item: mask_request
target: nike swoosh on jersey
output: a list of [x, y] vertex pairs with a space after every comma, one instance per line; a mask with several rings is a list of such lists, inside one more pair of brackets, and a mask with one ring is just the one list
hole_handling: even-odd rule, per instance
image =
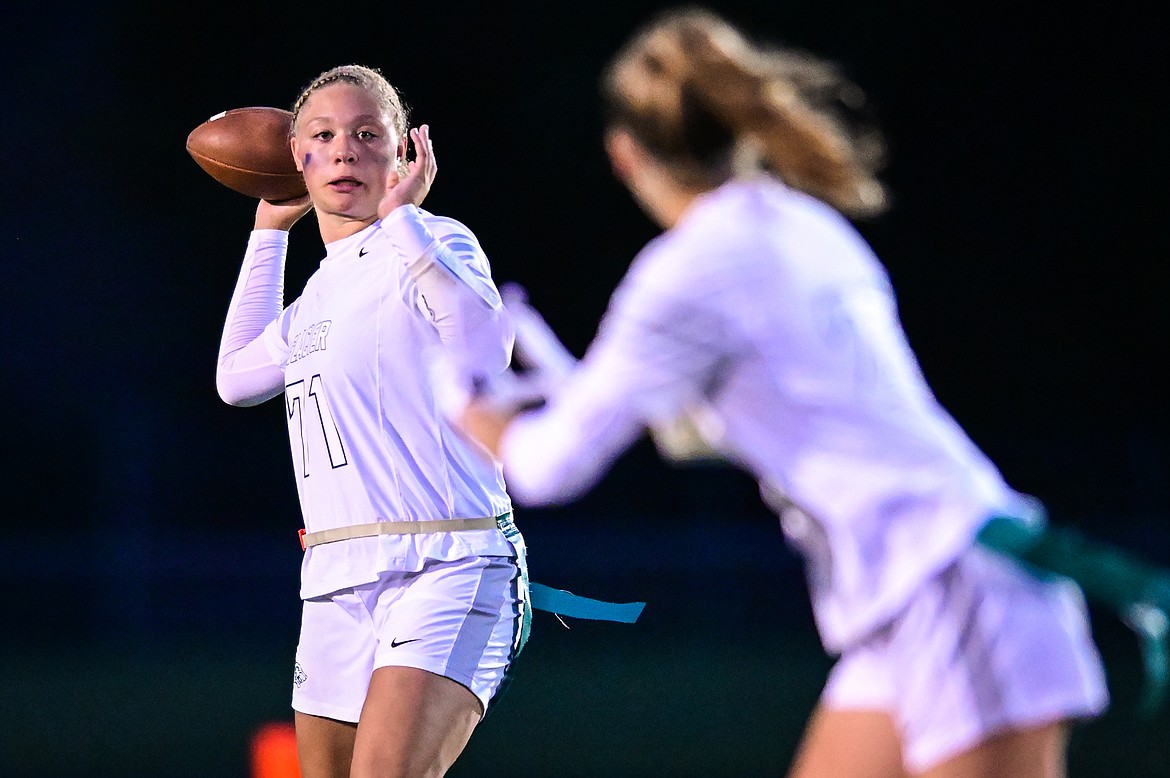
[[410, 639], [399, 641], [396, 639], [392, 639], [390, 643], [390, 647], [393, 648], [420, 640], [419, 638], [413, 638], [415, 639]]

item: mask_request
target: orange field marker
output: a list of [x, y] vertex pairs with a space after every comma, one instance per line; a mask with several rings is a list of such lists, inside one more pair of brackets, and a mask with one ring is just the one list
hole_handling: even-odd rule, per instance
[[296, 746], [294, 726], [291, 722], [270, 722], [258, 728], [251, 739], [251, 778], [300, 778], [300, 772]]

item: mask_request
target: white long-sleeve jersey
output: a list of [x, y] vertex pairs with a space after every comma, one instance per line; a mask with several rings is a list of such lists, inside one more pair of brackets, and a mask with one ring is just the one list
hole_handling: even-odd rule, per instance
[[767, 499], [778, 508], [786, 536], [804, 553], [813, 605], [823, 643], [834, 653], [893, 614], [919, 583], [955, 558], [992, 513], [1022, 512], [1026, 504], [934, 398], [906, 341], [885, 269], [849, 222], [823, 203], [788, 188], [770, 176], [732, 182], [700, 198], [676, 225], [643, 248], [613, 295], [594, 342], [543, 408], [519, 415], [501, 440], [501, 456], [512, 496], [522, 505], [564, 503], [587, 491], [645, 428], [674, 419], [688, 408], [702, 407], [719, 431], [713, 445], [756, 476]]
[[[223, 400], [234, 405], [254, 405], [282, 395], [305, 531], [312, 532], [362, 523], [498, 516], [512, 508], [499, 465], [488, 461], [455, 432], [437, 406], [425, 362], [429, 349], [441, 348], [463, 369], [488, 376], [504, 371], [510, 360], [515, 332], [491, 277], [489, 263], [473, 234], [462, 223], [405, 205], [355, 235], [326, 245], [326, 256], [297, 299], [283, 307], [283, 284], [288, 232], [273, 230], [252, 231], [226, 320], [218, 359], [217, 388]], [[384, 570], [418, 570], [426, 559], [454, 559], [475, 554], [514, 556], [514, 548], [499, 530], [366, 537], [309, 547], [302, 563], [301, 597], [309, 598], [373, 580]]]

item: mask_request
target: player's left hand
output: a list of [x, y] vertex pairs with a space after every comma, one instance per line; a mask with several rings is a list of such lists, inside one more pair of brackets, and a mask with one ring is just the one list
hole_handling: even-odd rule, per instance
[[396, 167], [388, 176], [386, 192], [378, 206], [378, 217], [384, 218], [399, 206], [409, 204], [419, 206], [428, 194], [437, 173], [437, 167], [428, 125], [424, 124], [419, 127], [411, 129], [409, 133], [414, 149], [415, 158], [407, 163], [407, 172], [404, 176]]

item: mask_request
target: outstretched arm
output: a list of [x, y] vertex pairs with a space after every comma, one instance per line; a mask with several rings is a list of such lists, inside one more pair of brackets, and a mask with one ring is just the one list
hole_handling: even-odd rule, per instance
[[[516, 331], [515, 350], [517, 359], [525, 370], [523, 391], [518, 392], [509, 388], [509, 395], [520, 395], [517, 399], [527, 402], [536, 394], [548, 398], [577, 366], [578, 361], [559, 339], [544, 318], [528, 301], [526, 290], [518, 284], [511, 283], [501, 286], [503, 302], [514, 322]], [[711, 444], [708, 417], [712, 412], [704, 405], [696, 402], [689, 405], [675, 418], [649, 423], [650, 437], [661, 456], [674, 464], [720, 461], [720, 456]], [[471, 401], [464, 411], [460, 420], [461, 426], [498, 457], [500, 437], [516, 413], [516, 403], [498, 398], [481, 397]]]
[[[518, 502], [529, 505], [564, 503], [576, 499], [595, 484], [619, 456], [647, 430], [653, 431], [670, 419], [677, 419], [698, 397], [717, 354], [676, 336], [674, 328], [661, 325], [677, 318], [673, 298], [660, 296], [653, 286], [645, 286], [617, 295], [582, 361], [570, 364], [539, 320], [521, 310], [516, 317], [518, 331], [516, 348], [523, 361], [544, 353], [546, 378], [525, 376], [467, 392], [451, 413], [454, 423], [502, 462], [511, 493]], [[515, 400], [530, 400], [515, 384], [548, 385], [545, 405], [529, 410]]]

